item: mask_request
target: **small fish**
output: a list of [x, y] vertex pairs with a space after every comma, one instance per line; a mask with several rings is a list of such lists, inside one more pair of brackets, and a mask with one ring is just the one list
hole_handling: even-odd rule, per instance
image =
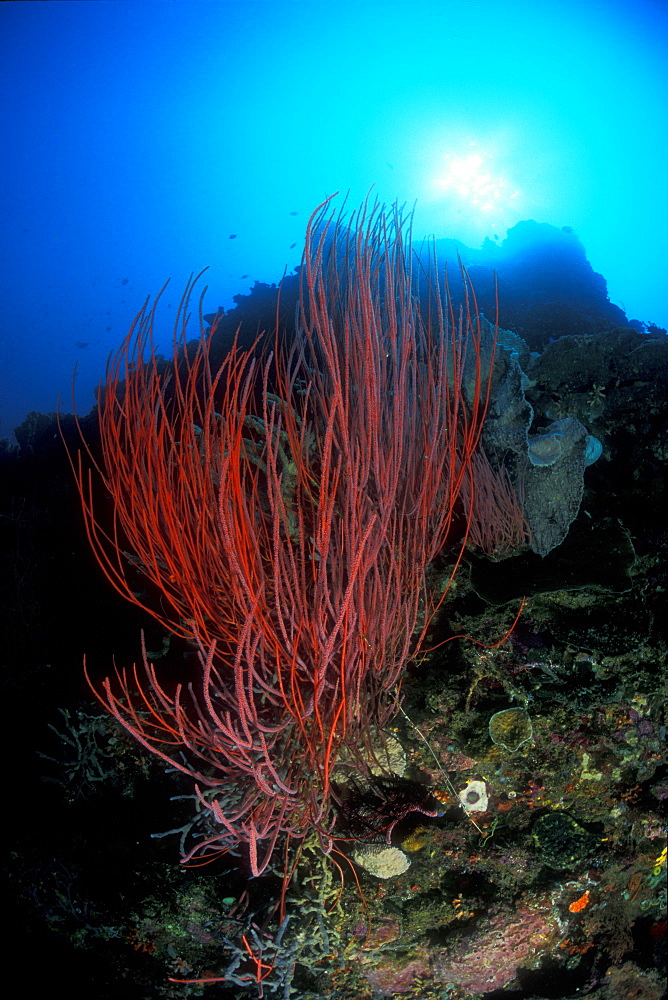
[[298, 214], [298, 212], [296, 211], [291, 211], [290, 214], [292, 216], [297, 216]]
[[247, 274], [245, 274], [241, 276], [240, 280], [242, 280], [247, 278], [250, 276]]
[[238, 238], [237, 237], [237, 234], [232, 234], [228, 237], [230, 240]]

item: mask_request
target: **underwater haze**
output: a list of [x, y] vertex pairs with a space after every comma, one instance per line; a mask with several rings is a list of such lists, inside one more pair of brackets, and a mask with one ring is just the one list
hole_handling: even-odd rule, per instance
[[659, 0], [593, 3], [420, 0], [397, 2], [270, 0], [231, 2], [6, 2], [0, 6], [0, 67], [2, 114], [1, 201], [0, 437], [8, 437], [30, 410], [54, 411], [59, 395], [68, 410], [73, 367], [77, 365], [76, 402], [81, 412], [89, 411], [109, 353], [118, 346], [143, 301], [171, 279], [163, 301], [164, 349], [169, 349], [170, 324], [189, 273], [208, 266], [206, 312], [230, 307], [257, 282], [276, 283], [299, 264], [306, 221], [317, 205], [338, 190], [356, 207], [370, 190], [383, 202], [416, 203], [414, 235], [454, 238], [476, 248], [487, 238], [501, 245], [508, 229], [526, 218], [575, 229], [592, 265], [608, 282], [609, 297], [633, 319], [668, 326], [666, 228], [668, 219], [667, 6]]

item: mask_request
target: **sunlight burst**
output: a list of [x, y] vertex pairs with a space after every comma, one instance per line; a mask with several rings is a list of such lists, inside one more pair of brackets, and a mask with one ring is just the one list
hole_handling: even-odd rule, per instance
[[490, 153], [476, 151], [460, 156], [445, 154], [446, 172], [436, 179], [436, 184], [441, 190], [453, 193], [472, 206], [485, 213], [509, 204], [520, 192], [516, 190], [513, 191], [505, 178], [493, 175], [489, 163], [493, 158]]

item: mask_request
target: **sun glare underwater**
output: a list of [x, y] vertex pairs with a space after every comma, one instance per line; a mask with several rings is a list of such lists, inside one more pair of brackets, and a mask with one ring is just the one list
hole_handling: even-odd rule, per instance
[[257, 281], [274, 283], [299, 263], [307, 217], [317, 204], [336, 191], [347, 192], [349, 206], [358, 205], [370, 189], [382, 202], [416, 205], [414, 238], [435, 234], [478, 248], [486, 238], [501, 246], [508, 228], [524, 219], [574, 228], [593, 266], [608, 282], [610, 298], [634, 318], [665, 326], [666, 124], [665, 7], [655, 2], [582, 4], [514, 2], [337, 3], [295, 2], [132, 2], [122, 3], [6, 3], [0, 9], [4, 154], [0, 165], [3, 199], [0, 436], [8, 436], [30, 410], [52, 411], [60, 394], [68, 406], [72, 368], [77, 364], [77, 405], [89, 410], [109, 352], [119, 343], [138, 307], [170, 277], [164, 321], [165, 332], [188, 274], [208, 265], [208, 308], [229, 307]]

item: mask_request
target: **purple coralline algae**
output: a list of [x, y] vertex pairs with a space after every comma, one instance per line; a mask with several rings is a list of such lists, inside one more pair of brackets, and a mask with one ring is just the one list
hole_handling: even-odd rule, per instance
[[561, 932], [553, 912], [532, 906], [525, 906], [514, 912], [499, 912], [472, 933], [461, 937], [446, 948], [419, 946], [408, 956], [374, 953], [364, 955], [361, 960], [362, 972], [367, 981], [383, 995], [388, 996], [410, 992], [419, 980], [430, 980], [463, 988], [472, 993], [485, 993], [505, 987], [516, 979], [518, 969], [531, 966], [553, 947]]
[[530, 964], [553, 944], [557, 933], [553, 917], [545, 911], [526, 908], [513, 913], [501, 913], [494, 917], [485, 927], [471, 936], [444, 950], [433, 961], [433, 975], [438, 981], [463, 987], [473, 993], [484, 993], [504, 988], [516, 978], [517, 970]]

